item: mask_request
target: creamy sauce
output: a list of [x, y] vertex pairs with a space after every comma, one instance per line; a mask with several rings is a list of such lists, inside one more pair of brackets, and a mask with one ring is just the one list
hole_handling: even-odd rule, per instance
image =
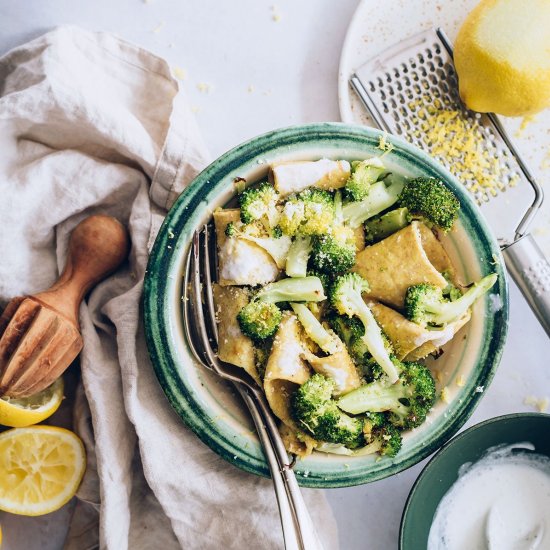
[[529, 443], [490, 449], [488, 454], [474, 464], [466, 464], [461, 468], [458, 479], [444, 496], [438, 507], [429, 533], [428, 550], [550, 550], [550, 458], [525, 451], [534, 449]]
[[221, 248], [219, 254], [220, 263], [221, 267], [220, 278], [231, 281], [235, 284], [245, 284], [249, 285], [264, 284], [275, 280], [279, 272], [277, 266], [271, 259], [267, 252], [255, 245], [239, 238], [227, 239]]

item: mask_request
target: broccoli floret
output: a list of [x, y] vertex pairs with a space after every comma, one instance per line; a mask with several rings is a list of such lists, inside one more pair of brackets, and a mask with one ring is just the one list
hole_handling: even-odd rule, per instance
[[281, 228], [277, 224], [271, 231], [271, 236], [276, 239], [277, 239], [283, 236], [283, 233]]
[[446, 187], [442, 181], [436, 178], [420, 177], [411, 180], [406, 184], [399, 198], [398, 203], [402, 206], [408, 208], [411, 214], [420, 216], [430, 223], [446, 231], [450, 230], [454, 222], [457, 218], [460, 207], [460, 202], [450, 189]]
[[340, 410], [332, 398], [335, 385], [334, 381], [320, 374], [315, 374], [298, 388], [291, 398], [291, 412], [294, 419], [304, 430], [318, 440], [344, 445], [350, 448], [355, 448], [364, 444], [363, 423], [360, 419], [351, 417]]
[[273, 335], [277, 330], [282, 319], [282, 311], [276, 304], [282, 302], [317, 302], [326, 299], [321, 281], [318, 277], [305, 277], [298, 279], [284, 279], [267, 285], [255, 294], [250, 301], [238, 314], [237, 318], [242, 332], [254, 340], [263, 340]]
[[382, 162], [378, 156], [361, 161], [355, 161], [351, 163], [351, 175], [347, 182], [345, 187], [346, 195], [354, 201], [359, 201], [364, 199], [368, 196], [371, 187], [380, 177], [386, 170]]
[[394, 209], [381, 216], [376, 217], [366, 221], [364, 226], [365, 228], [365, 240], [366, 244], [371, 244], [379, 241], [387, 237], [408, 225], [410, 221], [408, 209], [403, 207], [403, 208]]
[[355, 316], [360, 319], [364, 327], [364, 333], [361, 337], [365, 343], [369, 351], [388, 377], [391, 384], [398, 380], [398, 372], [387, 350], [382, 332], [371, 311], [362, 298], [362, 293], [369, 290], [368, 282], [355, 272], [340, 276], [331, 287], [330, 295], [331, 305], [342, 315]]
[[332, 225], [334, 218], [334, 204], [332, 195], [327, 191], [315, 188], [308, 188], [297, 195], [288, 199], [284, 204], [279, 224], [284, 234], [293, 236], [298, 233], [305, 235], [317, 235], [327, 233]]
[[498, 275], [494, 273], [485, 277], [473, 285], [462, 295], [453, 301], [446, 300], [441, 289], [433, 285], [423, 283], [408, 287], [405, 297], [405, 312], [408, 319], [423, 326], [430, 325], [441, 326], [456, 320], [463, 316], [472, 304], [495, 284]]
[[[370, 382], [381, 377], [384, 373], [381, 367], [376, 361], [368, 349], [364, 340], [361, 336], [356, 336], [351, 339], [348, 349], [352, 358], [366, 380]], [[391, 358], [393, 351], [391, 344], [382, 332], [384, 340], [384, 344]]]
[[235, 222], [229, 222], [226, 227], [224, 232], [227, 237], [230, 238], [237, 236], [238, 232], [239, 232], [236, 226]]
[[442, 276], [444, 277], [448, 284], [442, 291], [442, 295], [447, 299], [451, 301], [454, 301], [458, 299], [462, 296], [462, 292], [459, 288], [454, 285], [452, 275], [447, 271], [443, 271]]
[[307, 236], [297, 235], [296, 236], [289, 249], [286, 261], [286, 267], [285, 269], [288, 276], [293, 277], [302, 277], [306, 276], [309, 257], [312, 249], [311, 237]]
[[331, 355], [336, 353], [342, 349], [342, 343], [335, 333], [328, 332], [306, 305], [298, 303], [291, 303], [290, 305], [297, 316], [305, 331], [308, 337], [312, 340], [325, 352]]
[[360, 338], [364, 333], [364, 327], [360, 320], [356, 317], [350, 317], [338, 315], [335, 312], [328, 316], [328, 322], [332, 328], [349, 349], [352, 340], [358, 337]]
[[241, 309], [237, 316], [242, 333], [254, 340], [262, 340], [270, 337], [274, 335], [278, 328], [282, 319], [282, 313], [275, 303], [253, 300]]
[[372, 184], [366, 198], [360, 201], [351, 201], [344, 205], [343, 210], [343, 217], [347, 224], [352, 228], [357, 228], [368, 219], [375, 216], [390, 207], [396, 203], [404, 187], [404, 179], [397, 177], [386, 179], [392, 182], [388, 185], [383, 181]]
[[335, 275], [346, 273], [355, 264], [356, 252], [355, 238], [352, 230], [348, 228], [342, 227], [334, 230], [332, 234], [328, 234], [314, 237], [311, 259], [312, 264], [315, 269]]
[[265, 217], [271, 227], [275, 227], [279, 214], [276, 206], [279, 199], [279, 194], [271, 184], [265, 182], [256, 187], [250, 187], [245, 189], [239, 196], [239, 200], [241, 221], [246, 224], [259, 220]]
[[401, 429], [411, 429], [423, 423], [427, 414], [435, 402], [436, 393], [434, 380], [428, 368], [418, 362], [405, 362], [400, 365], [399, 379], [397, 383], [390, 385], [383, 379], [364, 385], [340, 398], [337, 403], [341, 409], [352, 414], [359, 414], [367, 411], [374, 412], [387, 412], [389, 421], [395, 426]]
[[352, 229], [344, 225], [341, 191], [336, 191], [334, 198], [334, 218], [332, 226], [329, 233], [323, 235], [315, 236], [313, 240], [311, 263], [314, 269], [334, 276], [347, 272], [355, 263], [356, 252], [355, 235]]
[[384, 456], [394, 457], [399, 451], [402, 445], [402, 437], [400, 431], [394, 425], [389, 422], [385, 413], [367, 412], [364, 421], [363, 433], [367, 444], [362, 450], [360, 454], [365, 454], [378, 453]]

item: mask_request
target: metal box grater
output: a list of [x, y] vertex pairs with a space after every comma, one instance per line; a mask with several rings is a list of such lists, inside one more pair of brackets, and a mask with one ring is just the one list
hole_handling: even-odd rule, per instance
[[[508, 270], [524, 294], [546, 331], [550, 336], [550, 265], [527, 230], [543, 201], [543, 193], [495, 115], [478, 113], [469, 110], [462, 104], [458, 92], [458, 79], [454, 68], [450, 43], [441, 29], [432, 29], [418, 34], [387, 49], [357, 69], [350, 81], [376, 125], [383, 130], [403, 138], [429, 153], [457, 176], [471, 193], [487, 219], [501, 246]], [[429, 124], [426, 114], [430, 108], [458, 113], [460, 121], [475, 141], [482, 169], [488, 173], [496, 162], [500, 167], [500, 180], [490, 187], [481, 187], [467, 168], [462, 165], [458, 156], [443, 153], [440, 140], [431, 143], [422, 131], [422, 124]], [[445, 140], [445, 133], [442, 127], [440, 139]]]

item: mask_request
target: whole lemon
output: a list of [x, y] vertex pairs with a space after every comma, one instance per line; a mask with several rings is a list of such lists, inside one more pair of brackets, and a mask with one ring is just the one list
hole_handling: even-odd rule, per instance
[[494, 112], [507, 116], [523, 116], [535, 114], [550, 105], [550, 0], [482, 0], [468, 16], [460, 30], [455, 44], [454, 61], [459, 80], [460, 96], [468, 108], [480, 112]]

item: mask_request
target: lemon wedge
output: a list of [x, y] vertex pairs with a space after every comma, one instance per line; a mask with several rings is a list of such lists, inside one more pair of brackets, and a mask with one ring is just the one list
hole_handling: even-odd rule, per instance
[[494, 112], [507, 116], [527, 116], [532, 115], [550, 106], [550, 2], [546, 0], [482, 0], [467, 17], [458, 34], [454, 47], [454, 60], [459, 80], [460, 96], [468, 108], [481, 112]]
[[4, 397], [0, 398], [0, 424], [5, 426], [14, 427], [26, 427], [40, 422], [51, 416], [59, 407], [63, 399], [64, 387], [62, 378], [59, 378], [49, 387], [39, 393], [27, 398], [14, 398]]
[[20, 515], [37, 516], [52, 512], [60, 508], [74, 496], [78, 488], [85, 470], [86, 463], [85, 452], [82, 442], [73, 432], [59, 427], [42, 425], [29, 427], [11, 429], [0, 434], [0, 510]]

